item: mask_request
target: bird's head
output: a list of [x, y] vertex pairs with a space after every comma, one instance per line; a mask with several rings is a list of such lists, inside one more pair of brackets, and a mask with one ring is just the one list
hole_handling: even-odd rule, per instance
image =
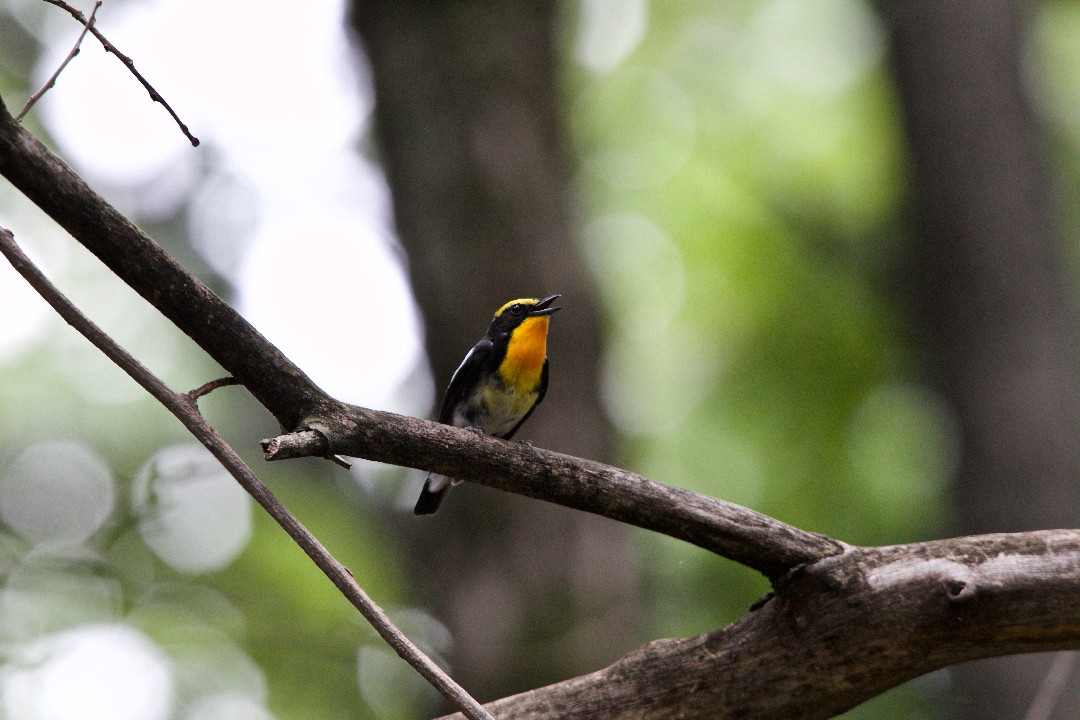
[[546, 330], [548, 316], [562, 308], [552, 305], [561, 296], [557, 294], [540, 299], [521, 298], [509, 301], [497, 310], [492, 321], [489, 333], [493, 337], [502, 334], [509, 334], [516, 328], [526, 321], [532, 318], [542, 318]]

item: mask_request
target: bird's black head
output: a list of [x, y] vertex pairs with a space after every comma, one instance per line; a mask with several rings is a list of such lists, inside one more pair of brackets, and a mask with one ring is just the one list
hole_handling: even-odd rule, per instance
[[525, 298], [513, 300], [505, 304], [497, 310], [492, 321], [488, 334], [493, 337], [503, 334], [508, 334], [528, 318], [545, 317], [561, 309], [552, 305], [561, 295], [555, 294], [539, 300]]

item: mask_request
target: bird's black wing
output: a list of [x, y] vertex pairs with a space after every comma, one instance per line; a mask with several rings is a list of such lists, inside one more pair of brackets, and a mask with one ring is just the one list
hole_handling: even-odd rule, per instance
[[438, 419], [441, 424], [452, 424], [454, 409], [459, 403], [465, 400], [468, 392], [475, 384], [487, 359], [491, 356], [493, 345], [491, 339], [485, 338], [480, 341], [470, 350], [454, 373], [446, 391]]
[[549, 371], [548, 360], [545, 358], [544, 364], [542, 370], [537, 398], [531, 407], [517, 424], [508, 432], [502, 436], [503, 439], [510, 440], [531, 415], [536, 408], [543, 400], [548, 386]]

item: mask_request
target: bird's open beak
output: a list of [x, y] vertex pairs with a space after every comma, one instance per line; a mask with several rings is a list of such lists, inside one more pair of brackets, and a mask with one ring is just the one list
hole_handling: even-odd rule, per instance
[[545, 298], [536, 303], [530, 311], [528, 316], [540, 316], [549, 315], [561, 309], [560, 307], [551, 307], [552, 303], [560, 297], [559, 293]]

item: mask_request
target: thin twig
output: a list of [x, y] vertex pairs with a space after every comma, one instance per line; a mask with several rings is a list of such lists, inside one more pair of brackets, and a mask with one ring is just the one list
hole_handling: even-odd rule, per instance
[[161, 104], [168, 112], [193, 146], [197, 147], [200, 143], [199, 139], [192, 134], [173, 109], [136, 68], [132, 59], [122, 53], [98, 30], [89, 23], [81, 11], [73, 7], [63, 0], [43, 0], [46, 2], [65, 10], [77, 20], [85, 25], [88, 29], [101, 43], [104, 49], [118, 58], [139, 81], [147, 91], [153, 101]]
[[190, 396], [172, 390], [89, 319], [56, 288], [19, 248], [10, 230], [0, 227], [0, 251], [40, 295], [70, 324], [168, 409], [219, 461], [238, 482], [281, 526], [368, 621], [390, 646], [471, 720], [494, 720], [486, 710], [404, 635], [357, 583], [348, 569], [334, 558], [326, 549], [270, 491], [202, 416]]
[[30, 96], [22, 110], [14, 118], [20, 122], [35, 103], [50, 89], [54, 87], [59, 76], [73, 58], [79, 54], [81, 43], [87, 32], [94, 22], [97, 10], [102, 4], [102, 0], [96, 0], [90, 15], [70, 52], [53, 74], [37, 92]]
[[328, 455], [324, 457], [334, 464], [347, 470], [351, 469], [352, 465], [342, 457], [339, 455]]
[[[328, 446], [325, 436], [320, 432], [311, 428], [294, 433], [287, 433], [271, 438], [261, 440], [260, 444], [264, 452], [264, 459], [268, 461], [282, 459], [288, 457], [303, 457], [320, 456], [346, 469], [351, 469], [351, 464], [339, 455], [325, 454], [325, 450]], [[323, 453], [314, 453], [306, 452], [313, 444], [324, 448]], [[299, 451], [299, 455], [288, 455], [293, 451]]]
[[1080, 653], [1064, 651], [1056, 654], [1048, 669], [1042, 682], [1025, 715], [1023, 720], [1046, 720], [1050, 717], [1062, 694], [1068, 685], [1068, 681], [1073, 671]]
[[228, 376], [210, 381], [187, 393], [186, 396], [192, 401], [196, 401], [200, 398], [221, 387], [241, 384], [235, 377]]

